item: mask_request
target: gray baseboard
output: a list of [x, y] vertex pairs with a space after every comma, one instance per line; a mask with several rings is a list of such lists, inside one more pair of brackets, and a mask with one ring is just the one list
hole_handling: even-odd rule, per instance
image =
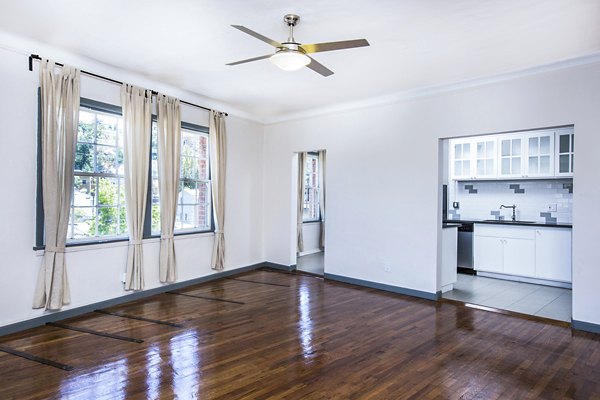
[[441, 297], [441, 292], [428, 292], [422, 291], [401, 287], [352, 278], [328, 273], [324, 273], [324, 278], [345, 283], [377, 289], [400, 294], [436, 301]]
[[593, 333], [600, 334], [600, 325], [598, 324], [575, 320], [572, 320], [571, 325], [572, 328], [576, 330], [584, 331]]
[[296, 269], [296, 265], [292, 265], [288, 266], [286, 265], [269, 262], [265, 262], [261, 264], [263, 265], [261, 266], [266, 267], [281, 270], [288, 272], [290, 272]]
[[185, 281], [166, 285], [155, 288], [129, 294], [103, 301], [79, 307], [62, 311], [50, 312], [42, 316], [8, 325], [0, 327], [0, 336], [1, 336], [44, 325], [49, 322], [54, 322], [88, 313], [98, 309], [106, 308], [163, 293], [210, 281], [253, 270], [270, 263], [260, 263], [231, 270], [223, 271], [206, 276]]

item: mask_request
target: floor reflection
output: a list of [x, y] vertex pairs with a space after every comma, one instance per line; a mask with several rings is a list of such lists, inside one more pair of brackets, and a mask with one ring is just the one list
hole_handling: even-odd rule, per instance
[[302, 348], [302, 352], [304, 359], [311, 359], [314, 357], [313, 340], [313, 324], [311, 316], [310, 301], [310, 290], [308, 286], [301, 282], [299, 289], [299, 298], [298, 309], [300, 318], [299, 319], [299, 335]]
[[187, 331], [173, 337], [169, 342], [172, 371], [173, 372], [172, 383], [173, 392], [176, 398], [189, 398], [193, 393], [198, 393], [200, 378], [200, 351], [198, 347], [198, 338], [196, 332], [192, 331]]
[[75, 375], [63, 381], [60, 386], [60, 398], [72, 398], [75, 394], [79, 398], [93, 399], [110, 397], [112, 399], [118, 400], [125, 399], [128, 380], [128, 359], [121, 359], [121, 360], [104, 364], [104, 365], [86, 374], [80, 375]]
[[160, 387], [162, 371], [161, 367], [162, 363], [162, 358], [160, 354], [160, 348], [158, 344], [153, 344], [148, 349], [146, 356], [146, 393], [147, 399], [155, 400], [160, 398]]

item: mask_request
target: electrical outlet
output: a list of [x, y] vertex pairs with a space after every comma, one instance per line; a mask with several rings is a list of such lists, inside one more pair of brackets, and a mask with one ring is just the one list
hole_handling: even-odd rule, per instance
[[387, 272], [391, 272], [391, 267], [386, 265], [385, 267], [384, 265], [384, 271]]
[[121, 276], [121, 281], [122, 283], [126, 283], [126, 273], [122, 273]]
[[456, 201], [452, 203], [454, 209], [459, 209], [459, 202]]
[[548, 204], [547, 209], [548, 212], [556, 212], [557, 210], [557, 204], [555, 203], [553, 204]]

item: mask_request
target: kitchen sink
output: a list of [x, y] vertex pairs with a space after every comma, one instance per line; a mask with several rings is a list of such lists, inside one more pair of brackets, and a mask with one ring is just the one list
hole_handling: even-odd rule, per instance
[[537, 222], [533, 221], [527, 221], [519, 220], [515, 221], [509, 220], [503, 220], [487, 219], [489, 220], [484, 220], [484, 222], [492, 222], [506, 224], [534, 224]]

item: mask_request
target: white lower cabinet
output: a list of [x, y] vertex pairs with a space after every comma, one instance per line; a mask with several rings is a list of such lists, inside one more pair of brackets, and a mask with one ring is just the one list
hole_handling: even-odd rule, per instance
[[480, 271], [566, 282], [571, 282], [571, 228], [513, 226], [504, 226], [488, 224], [476, 224], [474, 231], [474, 269]]
[[540, 228], [536, 230], [536, 276], [546, 279], [568, 282], [572, 281], [571, 262], [572, 249], [571, 246], [571, 236], [572, 230], [568, 228]]
[[475, 236], [474, 239], [474, 261], [475, 269], [485, 271], [500, 273], [504, 272], [503, 264], [504, 260], [504, 254], [503, 256], [504, 248], [503, 239], [497, 237]]

